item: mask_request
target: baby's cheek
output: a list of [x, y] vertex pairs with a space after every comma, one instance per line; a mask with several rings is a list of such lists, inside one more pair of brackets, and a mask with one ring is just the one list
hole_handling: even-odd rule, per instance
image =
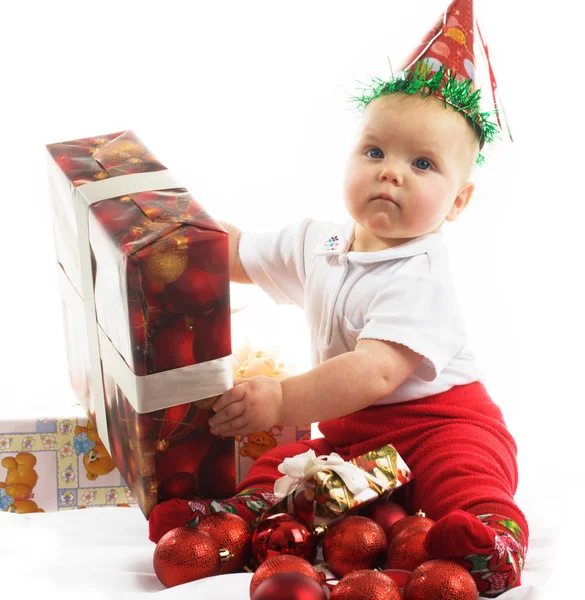
[[435, 228], [441, 220], [439, 213], [441, 204], [438, 199], [436, 194], [429, 190], [423, 190], [418, 195], [417, 202], [412, 205], [413, 210], [410, 215], [410, 223], [417, 231], [417, 235], [422, 235]]

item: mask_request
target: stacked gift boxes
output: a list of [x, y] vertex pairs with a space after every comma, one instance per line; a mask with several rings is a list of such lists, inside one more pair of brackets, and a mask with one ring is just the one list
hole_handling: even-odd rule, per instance
[[[71, 382], [79, 400], [146, 517], [157, 502], [176, 497], [227, 497], [234, 493], [237, 481], [244, 477], [258, 451], [256, 438], [248, 436], [244, 440], [224, 439], [210, 434], [208, 423], [214, 401], [232, 385], [229, 286], [229, 249], [227, 232], [209, 216], [131, 130], [118, 133], [48, 145], [48, 171]], [[269, 436], [273, 445], [299, 439], [299, 430], [273, 430], [259, 434]], [[303, 428], [300, 438], [307, 436], [308, 428]]]

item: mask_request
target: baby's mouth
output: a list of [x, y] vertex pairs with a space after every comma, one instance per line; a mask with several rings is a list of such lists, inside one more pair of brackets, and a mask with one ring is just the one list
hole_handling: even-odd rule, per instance
[[397, 206], [399, 206], [398, 204], [390, 195], [386, 194], [380, 194], [370, 199], [373, 200], [382, 200], [393, 204]]

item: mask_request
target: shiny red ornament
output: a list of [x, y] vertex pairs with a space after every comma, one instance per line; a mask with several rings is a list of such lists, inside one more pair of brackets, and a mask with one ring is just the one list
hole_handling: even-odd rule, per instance
[[351, 573], [343, 577], [332, 590], [329, 600], [402, 600], [402, 595], [398, 586], [391, 578], [378, 571], [368, 570], [359, 570]]
[[250, 527], [247, 522], [236, 514], [225, 512], [220, 512], [209, 515], [197, 524], [196, 529], [207, 533], [218, 542], [220, 548], [226, 548], [233, 556], [221, 564], [220, 574], [224, 574], [231, 573], [242, 570], [249, 557], [252, 532]]
[[158, 542], [154, 552], [153, 563], [155, 573], [163, 585], [167, 588], [218, 574], [220, 569], [220, 546], [208, 533], [191, 528], [179, 527], [168, 532]]
[[401, 590], [405, 587], [406, 583], [410, 577], [411, 571], [396, 569], [386, 569], [381, 572], [391, 578], [398, 586]]
[[465, 568], [453, 562], [444, 560], [432, 560], [426, 562], [415, 569], [412, 573], [404, 589], [404, 600], [427, 600], [431, 598], [435, 600], [478, 600], [478, 591], [474, 579]]
[[260, 584], [251, 596], [251, 600], [327, 600], [326, 594], [322, 586], [307, 576], [296, 572], [280, 572], [267, 579]]
[[380, 525], [388, 537], [391, 528], [396, 522], [408, 515], [407, 511], [401, 506], [395, 502], [383, 501], [377, 501], [365, 507], [360, 514], [365, 517], [370, 518]]
[[257, 587], [264, 581], [277, 573], [284, 572], [295, 572], [303, 574], [309, 577], [320, 584], [324, 581], [325, 577], [324, 573], [318, 573], [314, 567], [306, 560], [296, 556], [290, 555], [277, 555], [262, 563], [255, 572], [250, 583], [250, 596], [252, 596]]
[[301, 519], [285, 513], [279, 513], [268, 517], [261, 521], [254, 532], [252, 539], [252, 556], [259, 565], [271, 557], [281, 554], [294, 555], [305, 559], [311, 563], [315, 562], [317, 550], [317, 537]]
[[399, 533], [389, 545], [387, 552], [387, 566], [392, 569], [399, 569], [412, 571], [417, 567], [431, 558], [424, 547], [424, 542], [428, 529], [412, 527]]
[[392, 526], [388, 534], [388, 543], [390, 544], [397, 535], [404, 530], [414, 526], [421, 528], [429, 529], [434, 525], [435, 521], [425, 516], [423, 512], [420, 511], [416, 514], [407, 516], [397, 521]]
[[326, 534], [323, 543], [323, 552], [324, 558], [332, 572], [340, 578], [353, 571], [364, 569], [372, 569], [382, 562], [387, 548], [387, 539], [382, 527], [370, 519], [360, 516], [349, 516], [337, 523]]

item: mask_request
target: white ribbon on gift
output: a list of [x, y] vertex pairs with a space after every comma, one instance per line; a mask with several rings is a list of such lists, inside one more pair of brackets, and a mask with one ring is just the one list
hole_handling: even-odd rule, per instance
[[[114, 346], [97, 321], [92, 271], [89, 232], [89, 206], [101, 200], [142, 192], [184, 187], [168, 169], [154, 172], [131, 174], [88, 183], [76, 187], [69, 181], [69, 191], [74, 201], [81, 272], [81, 283], [88, 339], [90, 370], [88, 374], [90, 391], [96, 411], [96, 428], [107, 450], [111, 453], [107, 425], [102, 366], [114, 379], [136, 412], [144, 413], [202, 399], [223, 393], [233, 386], [231, 355], [210, 361], [146, 376], [136, 376]], [[63, 174], [49, 153], [49, 176], [57, 188], [62, 188]], [[71, 282], [65, 277], [68, 284], [72, 286]]]
[[370, 487], [368, 481], [372, 481], [387, 491], [391, 488], [388, 482], [379, 479], [350, 462], [343, 460], [341, 456], [334, 452], [329, 455], [322, 455], [317, 457], [313, 449], [303, 453], [286, 459], [278, 466], [278, 470], [285, 475], [276, 481], [274, 487], [274, 495], [281, 498], [288, 495], [319, 472], [328, 471], [334, 472], [341, 478], [348, 489], [355, 497]]

